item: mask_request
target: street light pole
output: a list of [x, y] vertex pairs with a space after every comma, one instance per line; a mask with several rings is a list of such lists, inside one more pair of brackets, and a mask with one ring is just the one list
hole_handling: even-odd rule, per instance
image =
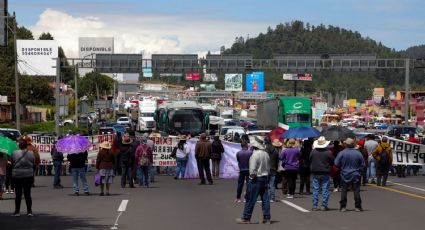
[[16, 125], [16, 129], [19, 130], [20, 130], [21, 126], [20, 117], [20, 96], [19, 85], [18, 70], [18, 66], [17, 47], [16, 26], [17, 21], [16, 20], [16, 16], [14, 11], [13, 16], [14, 21], [13, 26], [14, 43], [15, 65], [15, 111]]
[[406, 58], [408, 59], [405, 59], [405, 125], [408, 125], [409, 115], [409, 96], [410, 98], [409, 91], [409, 80], [410, 68], [409, 70], [410, 64], [410, 59]]
[[117, 76], [114, 72], [113, 77], [114, 82], [113, 85], [113, 92], [112, 97], [113, 113], [113, 120], [116, 121], [116, 117], [115, 104], [115, 100], [116, 84], [116, 78]]
[[56, 69], [55, 88], [55, 106], [56, 110], [55, 115], [55, 131], [57, 136], [59, 136], [59, 130], [60, 112], [60, 94], [59, 90], [60, 78], [60, 60], [59, 56], [56, 60]]
[[78, 83], [77, 84], [78, 76], [78, 67], [79, 66], [75, 65], [75, 72], [74, 77], [75, 87], [74, 85], [75, 91], [75, 101], [74, 99], [75, 103], [75, 125], [78, 129], [78, 93], [77, 89]]

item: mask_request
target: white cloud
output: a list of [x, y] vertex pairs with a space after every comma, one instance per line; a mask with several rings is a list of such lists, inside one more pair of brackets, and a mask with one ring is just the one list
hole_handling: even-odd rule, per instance
[[270, 23], [262, 22], [242, 21], [244, 22], [232, 21], [209, 20], [200, 18], [196, 20], [182, 17], [165, 15], [89, 15], [82, 17], [70, 15], [65, 12], [52, 9], [46, 9], [41, 15], [36, 25], [30, 27], [36, 37], [43, 32], [50, 32], [63, 48], [68, 57], [78, 57], [78, 37], [115, 37], [115, 53], [142, 53], [148, 56], [154, 53], [197, 53], [204, 56], [208, 50], [216, 54], [221, 45], [230, 46], [236, 36], [246, 36], [248, 33], [252, 37], [265, 30]]

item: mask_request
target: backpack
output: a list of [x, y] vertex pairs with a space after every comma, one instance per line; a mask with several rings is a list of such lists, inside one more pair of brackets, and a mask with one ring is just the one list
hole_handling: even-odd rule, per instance
[[142, 147], [142, 152], [139, 163], [142, 166], [148, 166], [150, 161], [149, 160], [148, 154], [147, 149], [148, 151], [149, 146], [142, 146], [141, 149]]
[[379, 155], [380, 157], [379, 164], [380, 166], [384, 166], [388, 165], [390, 159], [389, 154], [387, 150], [381, 146], [382, 150]]

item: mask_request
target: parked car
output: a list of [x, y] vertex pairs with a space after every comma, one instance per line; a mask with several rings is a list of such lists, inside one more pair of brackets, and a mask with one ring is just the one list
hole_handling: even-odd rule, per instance
[[122, 117], [127, 117], [127, 113], [121, 112], [117, 112], [116, 115], [117, 120], [118, 119]]
[[417, 128], [412, 126], [400, 125], [392, 125], [387, 128], [386, 135], [391, 136], [395, 136], [398, 134], [402, 135], [402, 136], [407, 134], [414, 133], [414, 134], [417, 133]]
[[0, 128], [0, 135], [2, 135], [10, 138], [14, 140], [17, 140], [21, 135], [20, 131], [16, 129], [2, 128]]
[[114, 134], [114, 128], [110, 127], [102, 127], [100, 128], [99, 129], [99, 135], [112, 134]]
[[225, 126], [221, 127], [220, 131], [220, 135], [224, 135], [238, 133], [241, 135], [246, 133], [244, 128], [240, 126]]
[[389, 125], [385, 123], [375, 123], [375, 128], [378, 129], [383, 130], [387, 129]]
[[121, 134], [125, 133], [126, 129], [127, 128], [123, 125], [117, 124], [118, 125], [114, 125], [113, 128], [113, 129], [115, 133], [120, 132]]
[[131, 119], [128, 117], [121, 117], [117, 119], [117, 123], [119, 124], [126, 125], [131, 125]]
[[59, 126], [65, 126], [72, 125], [74, 124], [74, 120], [70, 119], [66, 119], [64, 120], [60, 120], [59, 122]]

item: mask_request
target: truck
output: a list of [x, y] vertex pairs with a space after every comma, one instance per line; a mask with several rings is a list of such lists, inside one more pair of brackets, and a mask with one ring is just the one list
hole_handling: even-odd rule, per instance
[[307, 98], [299, 97], [281, 97], [279, 98], [275, 98], [262, 101], [257, 104], [257, 127], [260, 129], [273, 129], [277, 127], [281, 123], [288, 125], [289, 127], [306, 126], [312, 126], [312, 118], [311, 99]]
[[200, 134], [205, 132], [208, 126], [209, 120], [209, 113], [204, 113], [202, 107], [197, 103], [193, 101], [167, 101], [157, 107], [159, 108], [155, 112], [155, 120], [157, 124], [157, 130], [169, 135], [179, 135], [183, 134], [187, 135], [196, 136]]
[[157, 102], [154, 100], [145, 99], [145, 100], [139, 102], [139, 113], [138, 122], [137, 126], [139, 131], [147, 131], [154, 130], [156, 126], [156, 123], [154, 118], [156, 109], [157, 109]]

